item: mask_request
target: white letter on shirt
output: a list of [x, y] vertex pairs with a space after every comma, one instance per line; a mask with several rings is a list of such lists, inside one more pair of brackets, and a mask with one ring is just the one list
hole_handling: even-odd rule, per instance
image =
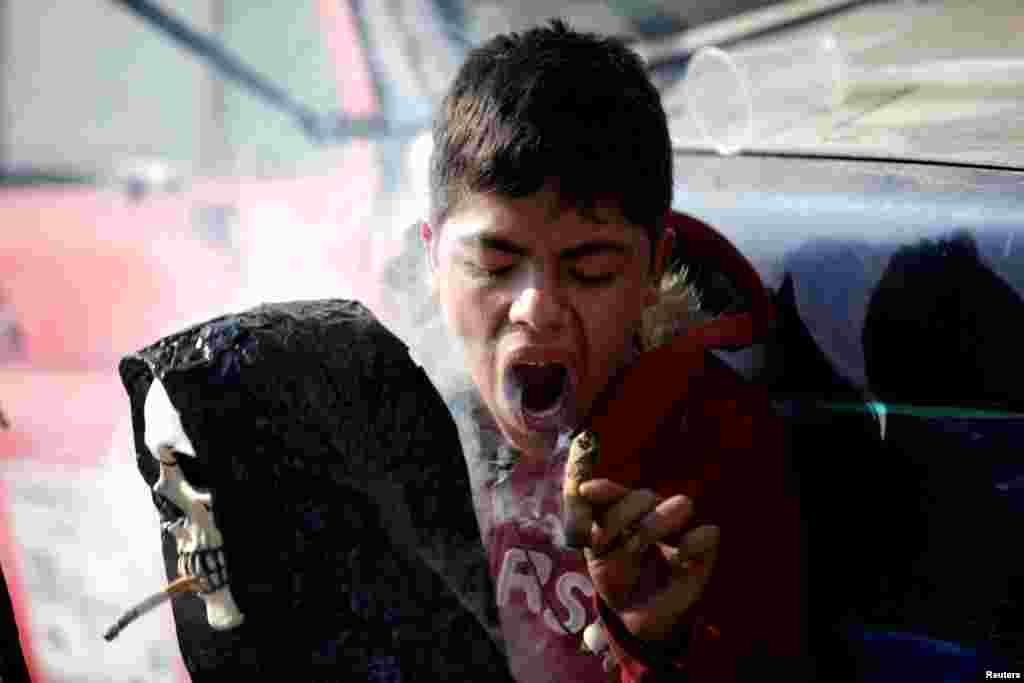
[[[508, 605], [511, 592], [517, 588], [525, 593], [528, 608], [535, 614], [540, 614], [542, 601], [541, 586], [524, 551], [518, 548], [509, 548], [506, 552], [501, 569], [497, 587], [499, 608]], [[550, 573], [550, 559], [545, 557], [548, 561], [547, 569]]]
[[589, 578], [576, 572], [568, 572], [559, 577], [556, 583], [556, 592], [560, 603], [568, 609], [569, 615], [568, 622], [564, 623], [564, 630], [550, 608], [544, 611], [544, 620], [547, 626], [558, 634], [564, 634], [566, 629], [574, 633], [579, 632], [586, 624], [587, 612], [585, 607], [571, 591], [578, 588], [585, 596], [592, 598], [595, 594], [595, 590]]

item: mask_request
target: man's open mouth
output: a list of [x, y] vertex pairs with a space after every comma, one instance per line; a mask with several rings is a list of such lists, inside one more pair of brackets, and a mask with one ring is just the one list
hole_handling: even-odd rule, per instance
[[567, 367], [560, 362], [522, 362], [512, 364], [506, 373], [506, 395], [515, 411], [530, 430], [549, 431], [563, 427], [574, 390], [574, 383]]

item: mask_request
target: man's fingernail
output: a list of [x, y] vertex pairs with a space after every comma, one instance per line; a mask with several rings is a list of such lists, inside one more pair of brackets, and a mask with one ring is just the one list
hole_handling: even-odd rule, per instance
[[643, 534], [638, 533], [628, 540], [626, 547], [628, 552], [632, 554], [636, 554], [646, 550], [648, 544]]

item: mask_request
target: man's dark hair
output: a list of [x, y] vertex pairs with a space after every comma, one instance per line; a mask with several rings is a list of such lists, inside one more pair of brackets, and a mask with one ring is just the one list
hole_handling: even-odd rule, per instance
[[498, 36], [470, 52], [443, 101], [433, 129], [434, 150], [431, 161], [431, 220], [439, 227], [470, 194], [494, 193], [511, 198], [526, 197], [548, 186], [555, 190], [566, 204], [588, 215], [598, 200], [616, 203], [628, 221], [644, 228], [654, 243], [663, 229], [662, 217], [670, 207], [672, 192], [672, 156], [666, 114], [641, 58], [617, 39], [573, 31], [561, 20], [552, 20], [549, 26]]

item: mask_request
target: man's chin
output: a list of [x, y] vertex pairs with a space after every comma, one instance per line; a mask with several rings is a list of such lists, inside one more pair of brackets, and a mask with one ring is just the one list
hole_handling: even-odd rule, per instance
[[522, 439], [519, 444], [514, 444], [519, 451], [523, 452], [527, 459], [533, 462], [540, 462], [546, 460], [554, 454], [558, 443], [558, 432], [535, 432], [529, 434], [526, 438]]
[[514, 448], [534, 457], [547, 457], [554, 452], [558, 444], [559, 436], [564, 432], [570, 431], [570, 427], [543, 429], [545, 430], [532, 429], [521, 419], [517, 419], [506, 414], [500, 422], [499, 426], [505, 438]]

